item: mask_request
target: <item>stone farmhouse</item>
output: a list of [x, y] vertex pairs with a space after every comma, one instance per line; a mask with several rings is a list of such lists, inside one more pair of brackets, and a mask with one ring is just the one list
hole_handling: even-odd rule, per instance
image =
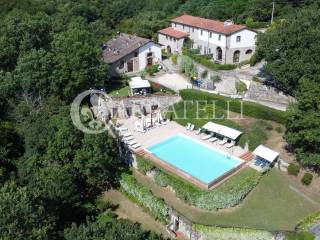
[[161, 60], [161, 47], [149, 39], [142, 38], [134, 35], [119, 33], [116, 37], [103, 44], [103, 58], [106, 63], [110, 65], [110, 74], [114, 76], [126, 73], [134, 73], [143, 70], [147, 67], [160, 62]]
[[187, 15], [183, 15], [171, 20], [171, 27], [166, 28], [158, 31], [158, 41], [168, 52], [177, 53], [181, 53], [183, 46], [187, 39], [189, 39], [191, 43], [191, 47], [199, 50], [201, 54], [208, 55], [217, 63], [230, 64], [235, 64], [250, 59], [255, 50], [256, 35], [257, 33], [243, 25], [234, 24], [230, 19], [224, 22], [213, 20]]

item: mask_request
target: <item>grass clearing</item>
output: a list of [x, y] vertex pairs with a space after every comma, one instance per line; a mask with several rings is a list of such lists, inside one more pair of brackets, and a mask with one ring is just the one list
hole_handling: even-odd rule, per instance
[[256, 188], [251, 192], [241, 204], [234, 208], [217, 211], [208, 211], [193, 207], [185, 203], [177, 197], [171, 190], [160, 187], [149, 178], [139, 173], [134, 172], [136, 179], [142, 184], [150, 188], [155, 195], [165, 199], [166, 203], [184, 215], [189, 219], [195, 223], [206, 225], [213, 225], [227, 227], [238, 227], [269, 230], [273, 231], [277, 230], [292, 231], [300, 220], [318, 209], [317, 207], [289, 188], [292, 183], [289, 179], [287, 175], [282, 173], [274, 169], [264, 176], [263, 176]]

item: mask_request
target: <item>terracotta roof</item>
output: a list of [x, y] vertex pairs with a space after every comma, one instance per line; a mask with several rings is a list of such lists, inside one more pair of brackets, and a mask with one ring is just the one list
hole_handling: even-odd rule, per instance
[[125, 34], [121, 32], [118, 36], [110, 40], [104, 44], [103, 45], [103, 58], [106, 63], [110, 64], [118, 61], [127, 55], [138, 49], [151, 41], [150, 39], [147, 39], [132, 35]]
[[173, 19], [170, 21], [174, 22], [199, 28], [204, 29], [215, 32], [222, 33], [228, 35], [243, 29], [246, 29], [247, 27], [243, 25], [233, 24], [225, 24], [224, 22], [213, 20], [198, 17], [187, 15], [183, 15], [181, 16]]
[[188, 36], [188, 33], [181, 31], [175, 29], [171, 27], [169, 27], [158, 31], [159, 33], [173, 37], [178, 39], [183, 38]]

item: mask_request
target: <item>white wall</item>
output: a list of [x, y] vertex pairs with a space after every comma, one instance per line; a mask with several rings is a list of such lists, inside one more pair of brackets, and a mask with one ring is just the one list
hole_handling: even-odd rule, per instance
[[[256, 38], [255, 40], [256, 33], [252, 31], [246, 29], [235, 33], [230, 36], [230, 48], [236, 48], [251, 47], [255, 47]], [[241, 41], [240, 42], [236, 42], [237, 35], [241, 37]]]
[[147, 61], [146, 57], [148, 52], [153, 52], [154, 54], [154, 60], [153, 58], [154, 63], [158, 61], [161, 61], [161, 56], [162, 56], [161, 52], [161, 48], [159, 45], [152, 42], [149, 43], [143, 46], [139, 49], [139, 70], [141, 70], [145, 69], [146, 65], [147, 65]]

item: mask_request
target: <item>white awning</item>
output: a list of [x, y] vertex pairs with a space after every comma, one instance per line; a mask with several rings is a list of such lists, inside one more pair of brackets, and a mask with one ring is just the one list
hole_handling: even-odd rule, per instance
[[211, 132], [219, 133], [219, 132], [221, 129], [221, 125], [211, 122], [209, 122], [205, 124], [202, 128], [207, 130]]
[[279, 155], [279, 153], [272, 150], [268, 148], [263, 145], [259, 145], [254, 151], [253, 154], [262, 158], [272, 163], [272, 162], [276, 160]]
[[220, 130], [219, 134], [224, 136], [233, 140], [235, 140], [243, 133], [239, 131], [232, 128], [226, 127], [227, 126], [222, 126], [221, 130]]
[[202, 128], [207, 130], [211, 132], [214, 132], [224, 136], [230, 139], [235, 140], [243, 133], [239, 131], [229, 127], [222, 125], [211, 122], [209, 122], [202, 127]]
[[144, 88], [150, 88], [150, 84], [148, 80], [144, 80], [140, 77], [133, 77], [129, 83], [129, 85], [131, 89]]

